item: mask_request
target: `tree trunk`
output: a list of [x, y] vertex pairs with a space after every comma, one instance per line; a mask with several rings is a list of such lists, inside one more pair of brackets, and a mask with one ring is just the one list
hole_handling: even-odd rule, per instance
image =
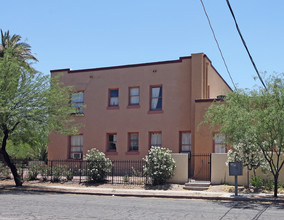
[[3, 158], [2, 157], [4, 164], [5, 164], [9, 167], [13, 175], [16, 186], [22, 186], [22, 182], [21, 178], [18, 173], [17, 170], [16, 166], [13, 163], [10, 159], [9, 154], [8, 156], [7, 152], [2, 149], [1, 148], [0, 154], [2, 154]]
[[7, 165], [10, 169], [13, 175], [16, 186], [22, 186], [22, 182], [20, 176], [18, 174], [16, 166], [13, 163], [10, 159], [10, 158], [7, 152], [6, 151], [6, 147], [7, 141], [9, 134], [9, 130], [5, 129], [4, 134], [4, 136], [2, 142], [2, 146], [0, 150], [0, 154], [1, 158], [5, 165]]
[[278, 174], [277, 172], [274, 176], [274, 197], [277, 198], [278, 184]]

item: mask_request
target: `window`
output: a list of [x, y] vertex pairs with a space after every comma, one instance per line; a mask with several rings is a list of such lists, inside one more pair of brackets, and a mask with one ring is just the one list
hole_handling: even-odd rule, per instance
[[189, 132], [182, 132], [179, 134], [181, 135], [180, 138], [181, 138], [180, 141], [181, 146], [180, 151], [183, 152], [190, 152], [191, 150], [191, 133]]
[[162, 136], [161, 132], [150, 132], [150, 148], [153, 147], [161, 147], [162, 145]]
[[70, 156], [68, 156], [72, 159], [82, 159], [83, 147], [83, 135], [75, 135], [70, 137]]
[[223, 134], [215, 134], [214, 137], [214, 153], [226, 153], [225, 137], [225, 135]]
[[162, 86], [152, 86], [151, 89], [151, 105], [150, 110], [162, 110]]
[[71, 105], [76, 108], [76, 112], [73, 113], [75, 114], [83, 114], [84, 112], [84, 92], [76, 92], [71, 94]]
[[110, 152], [116, 152], [117, 136], [117, 134], [107, 134], [107, 143], [108, 141], [107, 146], [107, 151]]
[[139, 105], [139, 96], [140, 90], [139, 92], [139, 87], [131, 87], [133, 88], [129, 88], [129, 105]]
[[129, 133], [129, 150], [127, 151], [132, 152], [138, 152], [139, 138], [139, 134], [137, 133]]
[[119, 95], [119, 90], [117, 89], [110, 89], [109, 92], [109, 106], [118, 106], [119, 102], [119, 97], [118, 99]]

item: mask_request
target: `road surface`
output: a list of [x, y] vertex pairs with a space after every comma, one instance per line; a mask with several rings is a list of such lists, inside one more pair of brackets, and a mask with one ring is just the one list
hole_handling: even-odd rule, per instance
[[166, 199], [125, 197], [107, 196], [81, 195], [61, 194], [39, 193], [7, 192], [0, 191], [0, 219], [117, 219], [176, 219], [240, 219], [284, 219], [284, 204], [259, 203], [243, 202], [213, 201], [199, 200]]

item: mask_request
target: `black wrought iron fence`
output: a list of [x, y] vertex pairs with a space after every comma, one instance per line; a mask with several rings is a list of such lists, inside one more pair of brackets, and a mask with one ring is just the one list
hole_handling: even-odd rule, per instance
[[[28, 179], [31, 175], [35, 175], [35, 178], [43, 180], [56, 181], [76, 181], [80, 183], [88, 181], [89, 171], [89, 162], [80, 160], [60, 160], [38, 161], [17, 160], [13, 160], [18, 170], [19, 175], [24, 179]], [[150, 179], [144, 174], [143, 168], [146, 164], [145, 161], [140, 160], [136, 161], [112, 161], [112, 167], [105, 180], [107, 183], [116, 184], [134, 184], [138, 185], [143, 184], [150, 184]], [[0, 165], [0, 178], [2, 170], [1, 167], [5, 167]], [[5, 168], [5, 172], [7, 173], [7, 168]], [[105, 163], [103, 162], [97, 162], [100, 163]]]

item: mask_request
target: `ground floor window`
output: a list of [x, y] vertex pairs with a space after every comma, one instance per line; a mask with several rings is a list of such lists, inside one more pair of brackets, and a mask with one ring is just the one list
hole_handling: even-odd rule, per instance
[[189, 132], [181, 132], [180, 135], [180, 151], [183, 152], [191, 152], [191, 133]]
[[117, 148], [116, 150], [117, 140], [117, 134], [115, 133], [111, 133], [113, 134], [107, 134], [107, 151], [110, 152], [116, 152]]
[[150, 148], [153, 147], [161, 147], [162, 145], [162, 133], [160, 132], [150, 132]]
[[214, 153], [226, 153], [225, 137], [225, 136], [226, 135], [217, 133], [215, 134], [214, 135]]
[[70, 156], [68, 156], [72, 159], [82, 159], [83, 147], [83, 135], [73, 135], [75, 136], [70, 136]]
[[139, 140], [139, 134], [137, 133], [129, 133], [128, 138], [129, 136], [129, 150], [127, 151], [132, 152], [138, 152]]

